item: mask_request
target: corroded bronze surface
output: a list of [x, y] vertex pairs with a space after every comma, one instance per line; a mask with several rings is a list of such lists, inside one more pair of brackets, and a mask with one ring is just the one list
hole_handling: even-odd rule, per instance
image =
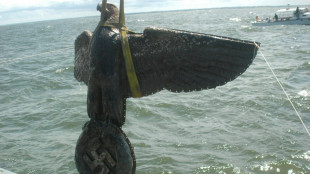
[[90, 48], [90, 58], [91, 56], [88, 86], [87, 107], [89, 117], [93, 119], [105, 121], [109, 120], [115, 124], [120, 127], [124, 124], [125, 120], [126, 100], [128, 97], [128, 87], [122, 58], [121, 53], [121, 48], [119, 38], [119, 34], [115, 32], [109, 28], [105, 27], [100, 27], [93, 37]]
[[[121, 48], [118, 30], [108, 27], [98, 26], [94, 34], [88, 31], [84, 31], [75, 41], [75, 62], [74, 75], [77, 80], [82, 81], [88, 86], [87, 105], [88, 116], [92, 119], [84, 125], [83, 131], [77, 143], [75, 158], [77, 168], [80, 174], [134, 174], [136, 169], [136, 161], [133, 149], [129, 140], [121, 128], [125, 121], [126, 103], [126, 98], [128, 98], [128, 88], [125, 70], [121, 54]], [[108, 4], [106, 13], [103, 19], [106, 22], [118, 22], [118, 10], [115, 5]], [[101, 9], [100, 5], [97, 9]]]
[[83, 132], [80, 136], [77, 144], [75, 157], [76, 161], [76, 165], [79, 172], [84, 174], [89, 173], [93, 173], [95, 174], [100, 173], [107, 174], [105, 173], [131, 174], [135, 173], [136, 164], [135, 157], [131, 144], [129, 140], [125, 134], [120, 128], [109, 122], [104, 122], [92, 120], [84, 125]]
[[[157, 28], [145, 28], [144, 34], [129, 34], [129, 43], [135, 68], [143, 96], [149, 95], [157, 92], [163, 89], [167, 89], [174, 92], [186, 91], [185, 92], [214, 88], [233, 80], [243, 73], [251, 64], [257, 53], [257, 47], [254, 42], [225, 37], [177, 30]], [[123, 55], [119, 51], [117, 59], [123, 63]], [[90, 59], [87, 57], [83, 57], [81, 53], [76, 52], [81, 59]], [[89, 72], [85, 71], [81, 76], [89, 77]], [[79, 65], [83, 69], [87, 69], [87, 65]], [[114, 39], [119, 39], [119, 36], [114, 35]], [[127, 91], [128, 86], [124, 86]], [[130, 92], [127, 92], [130, 98]], [[114, 43], [119, 42], [115, 40]], [[121, 76], [124, 74], [118, 74]]]
[[[92, 120], [85, 126], [77, 144], [76, 153], [76, 164], [80, 173], [131, 173], [135, 173], [135, 158], [133, 150], [128, 139], [121, 129], [125, 122], [126, 110], [126, 99], [132, 96], [128, 83], [118, 29], [100, 25], [94, 32], [85, 31], [75, 40], [75, 63], [74, 74], [76, 79], [88, 85], [87, 106], [88, 115]], [[214, 88], [233, 80], [243, 73], [251, 64], [257, 53], [257, 43], [231, 38], [184, 31], [158, 28], [146, 28], [143, 34], [128, 34], [129, 44], [135, 69], [139, 83], [142, 95], [147, 96], [164, 89], [176, 92], [186, 92]], [[118, 23], [118, 10], [114, 5], [108, 4], [107, 10], [103, 20], [112, 23]]]
[[88, 47], [89, 44], [92, 36], [92, 32], [88, 31], [84, 31], [83, 33], [78, 36], [75, 42], [75, 51], [74, 76], [78, 81], [82, 81], [87, 85], [88, 85], [89, 73], [90, 59]]

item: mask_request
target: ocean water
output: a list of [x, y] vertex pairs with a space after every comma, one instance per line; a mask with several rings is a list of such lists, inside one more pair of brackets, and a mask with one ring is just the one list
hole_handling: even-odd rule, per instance
[[[310, 137], [263, 59], [263, 55], [267, 58], [303, 120], [306, 127], [310, 130], [310, 26], [283, 26], [255, 27], [250, 24], [257, 16], [272, 17], [274, 11], [281, 7], [254, 7], [252, 8], [228, 8], [150, 13], [132, 14], [126, 16], [127, 27], [136, 32], [142, 32], [145, 27], [152, 26], [179, 29], [261, 42], [261, 51], [246, 72], [235, 80], [215, 89], [186, 93], [174, 93], [164, 90], [158, 93], [144, 98], [127, 100], [127, 119], [123, 128], [134, 147], [137, 160], [137, 174], [199, 174], [203, 173], [220, 174], [272, 174], [276, 173], [287, 174], [310, 174]], [[76, 81], [73, 76], [74, 60], [74, 40], [84, 30], [94, 31], [100, 17], [86, 17], [88, 18], [69, 19], [0, 26], [0, 167], [21, 174], [42, 174], [46, 173], [65, 174], [77, 174], [74, 159], [75, 146], [84, 123], [89, 120], [86, 110], [87, 86]]]

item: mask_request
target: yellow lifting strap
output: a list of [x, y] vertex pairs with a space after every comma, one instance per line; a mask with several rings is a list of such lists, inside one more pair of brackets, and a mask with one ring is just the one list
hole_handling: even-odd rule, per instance
[[[138, 80], [136, 74], [134, 66], [132, 59], [127, 33], [126, 28], [122, 27], [118, 29], [120, 29], [121, 41], [122, 46], [123, 54], [125, 61], [126, 68], [129, 84], [131, 91], [133, 97], [136, 98], [142, 97]], [[125, 26], [125, 21], [124, 4], [124, 0], [120, 0], [120, 16], [119, 23], [123, 26]]]
[[142, 97], [142, 94], [140, 88], [138, 79], [136, 75], [136, 73], [132, 59], [127, 33], [127, 31], [129, 31], [125, 26], [125, 21], [124, 4], [124, 0], [120, 0], [120, 6], [119, 23], [103, 23], [104, 16], [105, 11], [107, 7], [107, 0], [102, 0], [102, 7], [101, 20], [97, 28], [99, 28], [99, 26], [106, 26], [116, 28], [118, 28], [120, 32], [121, 40], [123, 55], [125, 62], [126, 71], [128, 79], [129, 85], [131, 91], [132, 97], [137, 98]]

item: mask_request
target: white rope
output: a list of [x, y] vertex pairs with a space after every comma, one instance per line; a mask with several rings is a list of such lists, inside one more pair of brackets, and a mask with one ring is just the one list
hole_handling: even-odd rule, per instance
[[[298, 112], [296, 108], [293, 103], [289, 97], [288, 93], [286, 91], [278, 78], [273, 69], [269, 63], [267, 59], [264, 55], [260, 49], [259, 50], [259, 51], [267, 64], [269, 68], [273, 74], [276, 79], [278, 83], [282, 89], [288, 100], [292, 106], [295, 112], [305, 129], [309, 136], [310, 136], [310, 133], [304, 122], [302, 118]], [[257, 47], [259, 48], [259, 45], [258, 45], [254, 42]]]
[[68, 48], [64, 48], [56, 50], [45, 52], [33, 55], [26, 56], [17, 58], [8, 59], [0, 61], [0, 64], [11, 62], [12, 62], [25, 59], [28, 58], [29, 58], [42, 55], [55, 52], [66, 50], [71, 49], [73, 49], [73, 47], [66, 47]]

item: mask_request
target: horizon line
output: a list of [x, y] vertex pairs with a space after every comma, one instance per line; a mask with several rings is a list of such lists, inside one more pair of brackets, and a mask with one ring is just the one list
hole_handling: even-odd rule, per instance
[[[147, 11], [137, 12], [129, 12], [125, 14], [128, 15], [139, 14], [152, 13], [171, 12], [186, 11], [200, 10], [215, 9], [220, 9], [237, 8], [247, 8], [264, 7], [287, 7], [283, 5], [280, 6], [276, 5], [264, 5], [262, 6], [241, 6], [223, 7], [218, 7], [202, 8], [184, 9], [166, 10]], [[50, 19], [44, 20], [40, 20], [24, 22], [9, 23], [5, 24], [0, 24], [0, 28], [2, 26], [16, 25], [21, 24], [33, 23], [49, 21], [61, 20], [72, 19], [84, 18], [91, 17], [100, 17], [99, 13], [98, 16], [96, 15], [83, 16], [73, 17], [69, 17]], [[300, 6], [298, 5], [294, 5], [290, 4], [290, 6]], [[310, 6], [310, 5], [301, 5], [304, 6]]]

